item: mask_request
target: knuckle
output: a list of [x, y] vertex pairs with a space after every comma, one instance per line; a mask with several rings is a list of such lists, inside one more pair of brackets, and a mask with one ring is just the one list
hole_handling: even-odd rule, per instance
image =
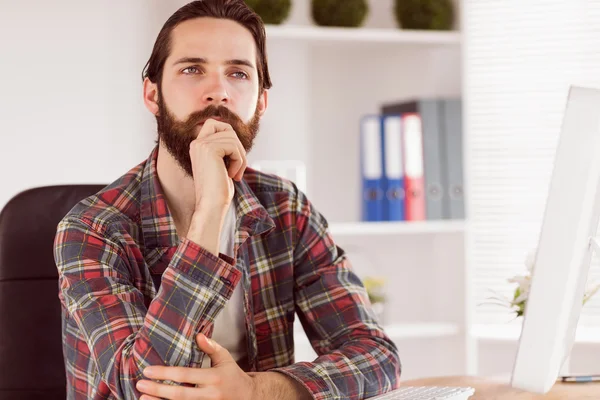
[[224, 400], [225, 398], [221, 390], [216, 390], [218, 389], [210, 388], [205, 394], [203, 398], [203, 399], [210, 400]]
[[201, 148], [202, 148], [203, 143], [206, 143], [201, 139], [200, 138], [193, 140], [190, 144], [190, 151], [195, 151]]
[[173, 391], [174, 398], [181, 399], [185, 399], [190, 397], [188, 396], [186, 396], [186, 392], [184, 391], [184, 387], [180, 386], [175, 386], [174, 390]]
[[225, 400], [225, 396], [223, 392], [220, 390], [219, 390], [215, 392], [213, 399], [216, 400]]
[[215, 374], [212, 379], [212, 384], [216, 386], [218, 386], [222, 384], [223, 382], [222, 376]]
[[196, 144], [196, 148], [201, 151], [209, 149], [211, 146], [211, 145], [210, 141], [204, 140], [198, 140]]

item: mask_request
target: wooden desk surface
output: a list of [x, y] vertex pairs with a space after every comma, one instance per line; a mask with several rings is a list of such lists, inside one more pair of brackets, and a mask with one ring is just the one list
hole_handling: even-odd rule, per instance
[[468, 400], [559, 400], [567, 399], [570, 400], [600, 400], [600, 382], [588, 383], [562, 383], [557, 382], [553, 387], [550, 392], [544, 395], [533, 394], [512, 388], [507, 382], [501, 382], [477, 377], [457, 376], [452, 377], [436, 377], [410, 380], [402, 382], [404, 386], [465, 386], [475, 388], [475, 394]]

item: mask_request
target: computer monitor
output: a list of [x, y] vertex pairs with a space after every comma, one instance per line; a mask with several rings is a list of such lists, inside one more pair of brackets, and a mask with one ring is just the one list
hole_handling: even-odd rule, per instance
[[572, 347], [581, 310], [592, 254], [598, 247], [595, 240], [600, 214], [600, 90], [596, 89], [572, 86], [569, 91], [551, 178], [532, 276], [529, 298], [526, 305], [523, 324], [511, 382], [513, 387], [536, 393], [547, 393], [556, 381], [561, 367]]

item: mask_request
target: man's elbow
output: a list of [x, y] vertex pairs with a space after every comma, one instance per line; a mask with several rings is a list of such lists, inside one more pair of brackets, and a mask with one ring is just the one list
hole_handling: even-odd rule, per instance
[[402, 364], [397, 347], [391, 339], [386, 336], [384, 339], [374, 339], [380, 347], [386, 360], [380, 364], [383, 370], [383, 372], [389, 380], [393, 389], [398, 387], [400, 383], [402, 368]]

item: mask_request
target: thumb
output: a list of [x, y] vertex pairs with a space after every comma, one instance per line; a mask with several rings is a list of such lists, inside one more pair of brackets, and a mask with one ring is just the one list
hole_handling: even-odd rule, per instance
[[226, 362], [233, 361], [232, 357], [228, 351], [213, 340], [200, 333], [196, 335], [196, 341], [201, 351], [207, 354], [210, 358], [212, 362], [211, 367], [215, 367]]

